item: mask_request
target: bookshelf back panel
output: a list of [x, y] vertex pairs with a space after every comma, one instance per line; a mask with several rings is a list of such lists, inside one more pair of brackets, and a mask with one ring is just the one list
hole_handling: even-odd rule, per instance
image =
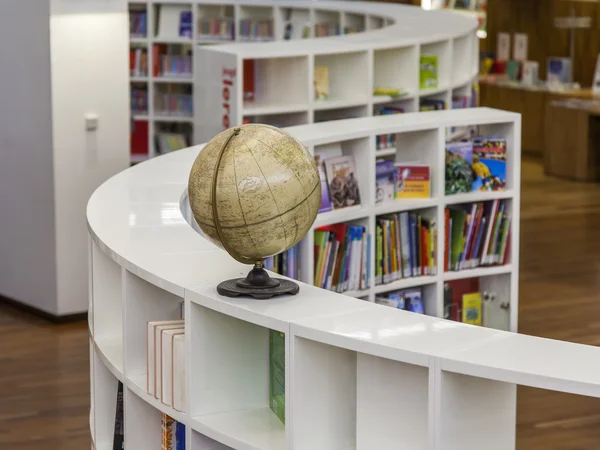
[[292, 436], [292, 448], [318, 450], [322, 450], [354, 448], [356, 444], [357, 378], [357, 356], [355, 352], [297, 337], [293, 337], [291, 377], [294, 381], [291, 394]]
[[473, 41], [471, 36], [464, 36], [453, 40], [452, 61], [452, 84], [459, 84], [471, 80], [473, 71], [471, 60], [472, 62], [473, 53], [471, 48]]
[[419, 84], [418, 73], [418, 51], [416, 46], [398, 48], [374, 51], [374, 88], [397, 88], [412, 94], [417, 93]]
[[139, 397], [129, 389], [124, 389], [125, 415], [124, 419], [125, 427], [125, 448], [130, 449], [158, 450], [162, 450], [162, 441], [161, 412]]
[[382, 28], [384, 25], [384, 18], [372, 15], [368, 15], [367, 18], [367, 30], [374, 30]]
[[518, 304], [511, 304], [511, 285], [511, 274], [502, 274], [493, 276], [481, 277], [479, 281], [480, 287], [480, 291], [483, 297], [482, 307], [483, 323], [484, 327], [507, 331], [511, 331], [511, 309], [518, 309]]
[[[287, 38], [292, 40], [295, 39], [302, 39], [308, 37], [312, 37], [311, 16], [311, 10], [302, 8], [290, 8], [282, 7], [277, 10], [279, 13], [279, 19], [276, 23], [279, 25], [276, 37], [278, 39], [283, 40]], [[286, 26], [291, 24], [291, 32], [287, 35]], [[305, 36], [305, 31], [309, 35]]]
[[358, 352], [357, 360], [357, 449], [400, 450], [429, 450], [429, 370], [424, 367], [411, 365]]
[[127, 333], [125, 354], [126, 358], [126, 369], [128, 377], [134, 377], [147, 374], [146, 362], [147, 348], [147, 323], [151, 321], [182, 319], [182, 305], [183, 299], [157, 287], [129, 272], [126, 272], [124, 286], [126, 299], [125, 312]]
[[396, 152], [395, 159], [396, 163], [424, 164], [430, 166], [431, 190], [431, 195], [434, 197], [438, 196], [441, 191], [442, 182], [439, 178], [438, 174], [440, 173], [438, 146], [440, 129], [429, 130], [417, 131], [398, 134], [396, 140]]
[[363, 99], [366, 103], [368, 99], [367, 95], [369, 84], [369, 67], [368, 54], [365, 50], [364, 52], [358, 52], [338, 54], [320, 55], [315, 56], [314, 66], [319, 67], [323, 66], [328, 67], [329, 89], [329, 99], [323, 102], [334, 100], [351, 100], [358, 103]]
[[121, 341], [123, 329], [123, 299], [121, 286], [122, 274], [122, 270], [120, 266], [112, 260], [94, 243], [92, 246], [92, 271], [93, 275], [92, 282], [94, 309], [93, 319], [94, 321], [94, 335], [99, 338]]
[[263, 6], [240, 5], [240, 19], [249, 19], [257, 21], [272, 20], [274, 16], [273, 7]]
[[415, 96], [415, 98], [400, 99], [380, 104], [374, 105], [374, 115], [380, 115], [381, 109], [386, 107], [399, 108], [403, 109], [404, 113], [418, 112], [418, 100]]
[[341, 12], [337, 11], [317, 9], [314, 10], [315, 20], [315, 24], [325, 24], [329, 23], [340, 24], [341, 22]]
[[344, 33], [351, 32], [363, 32], [366, 28], [366, 16], [361, 14], [356, 14], [352, 13], [344, 12], [342, 16], [343, 23], [344, 29]]
[[277, 58], [259, 59], [255, 60], [254, 79], [255, 98], [254, 102], [249, 102], [249, 106], [257, 105], [308, 104], [309, 98], [308, 85], [306, 81], [308, 77], [308, 57], [293, 57], [289, 58]]
[[190, 366], [190, 416], [194, 417], [246, 409], [269, 408], [269, 329], [243, 321], [195, 304], [191, 304], [189, 321], [191, 357]]
[[479, 135], [486, 137], [502, 138], [506, 140], [506, 189], [511, 190], [517, 187], [517, 181], [514, 176], [519, 176], [519, 174], [515, 167], [520, 167], [520, 158], [515, 155], [515, 150], [519, 144], [516, 140], [515, 127], [513, 123], [500, 123], [496, 124], [483, 125], [479, 127]]

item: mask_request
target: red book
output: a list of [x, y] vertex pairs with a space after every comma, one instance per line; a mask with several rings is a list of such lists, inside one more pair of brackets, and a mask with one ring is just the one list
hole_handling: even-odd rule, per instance
[[135, 121], [133, 127], [131, 131], [131, 154], [138, 154], [147, 155], [149, 150], [148, 131], [148, 121]]
[[134, 73], [135, 67], [136, 54], [135, 50], [130, 50], [130, 74]]
[[251, 59], [245, 59], [243, 62], [243, 93], [244, 101], [250, 101], [254, 100], [255, 90], [255, 60]]
[[452, 292], [451, 320], [459, 322], [462, 322], [462, 299], [464, 294], [479, 292], [479, 278], [469, 278], [471, 279], [455, 280], [447, 282]]
[[162, 51], [161, 52], [162, 49], [160, 44], [154, 44], [153, 47], [152, 52], [153, 76], [158, 77], [160, 74], [160, 58]]
[[484, 209], [483, 204], [478, 204], [475, 219], [474, 229], [470, 240], [469, 249], [469, 253], [466, 258], [466, 260], [470, 260], [476, 257], [474, 253], [475, 249], [475, 244], [477, 236], [483, 215], [483, 211]]

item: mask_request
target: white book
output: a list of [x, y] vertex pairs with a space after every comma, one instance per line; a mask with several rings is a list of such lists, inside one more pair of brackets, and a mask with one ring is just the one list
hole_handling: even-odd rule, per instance
[[155, 348], [156, 339], [155, 335], [157, 326], [177, 326], [181, 327], [183, 323], [182, 318], [177, 320], [153, 321], [147, 322], [147, 338], [146, 359], [147, 389], [148, 393], [156, 397], [155, 370], [156, 353]]
[[162, 359], [162, 333], [164, 330], [175, 329], [183, 329], [183, 320], [180, 323], [167, 325], [156, 325], [154, 332], [154, 364], [152, 368], [154, 375], [154, 396], [156, 399], [160, 399], [160, 394], [162, 382], [160, 367]]
[[179, 411], [185, 411], [186, 385], [186, 381], [185, 377], [186, 371], [185, 365], [186, 361], [185, 354], [185, 334], [178, 334], [173, 337], [173, 408]]
[[184, 335], [184, 329], [180, 328], [178, 329], [170, 329], [162, 331], [161, 342], [162, 347], [160, 371], [161, 373], [161, 387], [160, 398], [163, 404], [169, 406], [173, 406], [174, 372], [174, 337], [177, 335]]

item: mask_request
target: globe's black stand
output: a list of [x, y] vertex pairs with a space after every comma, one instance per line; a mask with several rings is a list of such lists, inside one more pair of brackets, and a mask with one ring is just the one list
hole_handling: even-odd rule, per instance
[[299, 292], [299, 286], [295, 282], [288, 280], [271, 278], [261, 264], [257, 264], [248, 274], [246, 278], [241, 278], [228, 280], [221, 283], [217, 286], [217, 290], [220, 295], [231, 297], [246, 296], [251, 296], [257, 299], [268, 299], [276, 296], [288, 294], [294, 295]]

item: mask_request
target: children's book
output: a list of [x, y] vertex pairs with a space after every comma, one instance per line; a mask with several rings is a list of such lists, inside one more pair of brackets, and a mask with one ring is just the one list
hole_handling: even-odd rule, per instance
[[394, 199], [395, 183], [395, 175], [396, 171], [394, 166], [394, 162], [390, 160], [376, 160], [376, 203], [392, 200]]
[[547, 82], [550, 84], [567, 84], [572, 82], [572, 62], [570, 58], [553, 57], [549, 57], [547, 64]]
[[176, 422], [176, 445], [175, 450], [185, 450], [186, 448], [186, 434], [185, 427], [184, 423]]
[[360, 196], [358, 180], [354, 158], [351, 154], [337, 157], [324, 160], [329, 188], [330, 198], [333, 204], [333, 209], [339, 209], [350, 206], [360, 205]]
[[430, 167], [426, 165], [396, 163], [396, 181], [395, 196], [397, 199], [404, 198], [429, 198], [431, 191], [431, 184]]
[[316, 66], [314, 69], [314, 92], [315, 100], [327, 100], [329, 97], [329, 71], [327, 66]]
[[281, 332], [273, 330], [269, 330], [269, 343], [270, 365], [270, 407], [277, 417], [285, 424], [285, 334]]
[[445, 179], [445, 194], [449, 195], [461, 193], [471, 192], [474, 178], [472, 165], [473, 159], [473, 144], [470, 142], [457, 142], [455, 143], [446, 143], [446, 156]]
[[406, 304], [406, 308], [408, 311], [420, 314], [425, 314], [423, 301], [421, 289], [414, 289], [412, 290], [408, 290], [404, 292], [404, 296]]
[[330, 197], [329, 192], [329, 187], [327, 183], [327, 179], [324, 166], [319, 155], [315, 155], [315, 161], [317, 165], [321, 183], [321, 205], [318, 212], [321, 213], [331, 211], [333, 208]]
[[502, 191], [506, 189], [506, 181], [507, 173], [506, 169], [507, 147], [505, 139], [497, 138], [475, 138], [473, 141], [472, 169], [476, 177], [473, 181], [472, 186], [472, 191]]
[[432, 89], [438, 87], [438, 57], [434, 55], [424, 55], [420, 57], [420, 89]]
[[480, 292], [464, 294], [462, 298], [462, 322], [465, 323], [475, 325], [482, 325], [482, 297]]

